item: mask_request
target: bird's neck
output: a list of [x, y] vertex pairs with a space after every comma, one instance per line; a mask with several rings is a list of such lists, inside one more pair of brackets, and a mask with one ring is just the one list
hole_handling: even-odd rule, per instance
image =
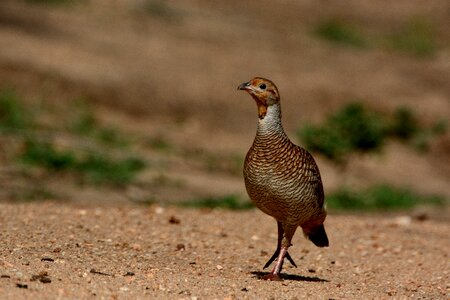
[[267, 137], [267, 136], [283, 138], [287, 138], [282, 126], [281, 119], [281, 108], [279, 103], [267, 106], [267, 112], [265, 116], [259, 120], [257, 130], [256, 138], [261, 137]]

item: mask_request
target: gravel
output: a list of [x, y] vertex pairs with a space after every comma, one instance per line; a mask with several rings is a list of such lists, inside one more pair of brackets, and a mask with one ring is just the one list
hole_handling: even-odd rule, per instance
[[261, 269], [276, 247], [276, 223], [269, 217], [256, 210], [239, 212], [125, 204], [98, 204], [82, 205], [53, 202], [15, 204], [0, 203], [0, 299], [245, 299], [380, 299], [384, 298], [447, 299], [449, 288], [449, 224], [431, 219], [412, 218], [407, 215], [330, 215], [325, 223], [330, 240], [330, 248], [320, 249], [304, 239], [300, 231], [295, 235], [290, 253], [299, 267], [295, 268], [285, 263], [281, 282], [269, 282], [258, 279], [267, 271]]

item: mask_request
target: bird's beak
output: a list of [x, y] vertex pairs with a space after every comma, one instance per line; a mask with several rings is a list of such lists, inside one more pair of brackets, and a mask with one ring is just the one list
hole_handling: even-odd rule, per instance
[[245, 82], [241, 84], [240, 84], [237, 89], [240, 90], [250, 90], [250, 82]]

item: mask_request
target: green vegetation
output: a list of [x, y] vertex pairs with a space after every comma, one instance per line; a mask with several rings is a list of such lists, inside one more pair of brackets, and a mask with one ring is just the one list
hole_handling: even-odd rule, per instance
[[59, 171], [66, 170], [72, 168], [76, 163], [76, 157], [73, 152], [69, 151], [56, 150], [54, 145], [52, 143], [44, 142], [38, 142], [34, 140], [29, 139], [24, 142], [24, 151], [21, 156], [22, 161], [29, 164], [39, 165], [44, 167], [50, 170]]
[[242, 200], [236, 195], [228, 195], [220, 197], [210, 197], [185, 201], [180, 203], [180, 206], [194, 208], [218, 208], [234, 210], [244, 210], [253, 208], [255, 206], [251, 202]]
[[[376, 185], [363, 190], [354, 190], [347, 188], [343, 188], [331, 194], [326, 196], [327, 206], [334, 210], [355, 210], [360, 211], [389, 210], [410, 209], [419, 205], [428, 205], [439, 206], [447, 203], [445, 197], [435, 196], [419, 195], [405, 188], [397, 188], [386, 185]], [[219, 197], [209, 197], [181, 202], [179, 205], [183, 207], [194, 208], [208, 208], [210, 209], [217, 208], [233, 210], [246, 210], [254, 207], [253, 203], [247, 200], [242, 199], [236, 195], [228, 195]]]
[[96, 135], [100, 142], [101, 142], [108, 145], [125, 146], [129, 144], [129, 142], [125, 137], [124, 135], [120, 133], [118, 129], [114, 127], [104, 127], [106, 128], [101, 128], [97, 131]]
[[26, 113], [25, 109], [18, 99], [15, 93], [11, 90], [0, 90], [0, 131], [12, 131], [26, 128], [29, 124], [29, 115]]
[[428, 196], [418, 195], [406, 189], [396, 188], [385, 185], [377, 185], [361, 191], [356, 191], [344, 188], [326, 197], [327, 204], [331, 209], [352, 210], [382, 210], [405, 209], [409, 209], [419, 205], [444, 205], [446, 200], [442, 197], [436, 196]]
[[428, 128], [420, 125], [419, 121], [413, 112], [409, 109], [405, 107], [399, 107], [394, 113], [388, 125], [387, 123], [387, 135], [391, 137], [397, 138], [404, 142], [410, 142], [417, 150], [424, 151], [428, 150], [430, 141], [437, 136], [445, 134], [448, 128], [447, 121], [443, 119], [437, 121]]
[[97, 140], [103, 144], [111, 146], [125, 146], [129, 144], [129, 142], [125, 136], [119, 132], [116, 128], [112, 127], [105, 127], [100, 125], [94, 114], [92, 110], [85, 100], [77, 100], [76, 111], [77, 113], [74, 120], [70, 123], [69, 130], [79, 135], [84, 135], [93, 138]]
[[331, 19], [319, 24], [314, 33], [321, 38], [332, 42], [344, 45], [361, 48], [367, 46], [367, 43], [364, 38], [361, 32], [355, 27], [340, 20], [336, 19]]
[[144, 161], [137, 157], [129, 157], [118, 159], [108, 157], [98, 154], [90, 154], [76, 164], [75, 169], [80, 172], [92, 183], [109, 183], [122, 185], [131, 182], [134, 178], [137, 172], [142, 170], [146, 165]]
[[405, 107], [398, 108], [393, 115], [388, 115], [373, 111], [369, 109], [360, 103], [354, 102], [346, 105], [340, 110], [326, 119], [322, 125], [306, 125], [298, 131], [298, 136], [302, 143], [308, 150], [320, 153], [332, 160], [339, 162], [343, 162], [348, 155], [355, 152], [370, 152], [380, 150], [387, 138], [396, 138], [406, 142], [410, 141], [420, 149], [425, 150], [430, 140], [437, 135], [446, 132], [446, 126], [444, 122], [438, 122], [430, 128], [421, 126], [413, 112], [409, 109]]
[[33, 140], [27, 140], [25, 144], [25, 149], [21, 156], [22, 161], [29, 164], [40, 166], [53, 171], [71, 171], [80, 174], [87, 182], [97, 184], [111, 184], [122, 185], [131, 182], [138, 171], [142, 170], [145, 166], [145, 162], [141, 159], [133, 157], [121, 158], [114, 158], [105, 154], [95, 153], [84, 153], [81, 155], [70, 150], [57, 150], [54, 144], [46, 142], [40, 142]]
[[167, 21], [174, 21], [180, 18], [180, 12], [169, 5], [167, 1], [159, 0], [144, 0], [142, 6], [143, 10], [149, 15], [155, 17], [163, 19]]
[[97, 121], [94, 116], [94, 115], [91, 110], [86, 107], [88, 106], [83, 103], [79, 102], [78, 104], [77, 102], [77, 114], [75, 120], [73, 120], [71, 124], [69, 129], [74, 132], [81, 135], [86, 135], [91, 133], [95, 130], [97, 125]]
[[435, 39], [435, 31], [431, 24], [424, 19], [420, 18], [413, 18], [403, 25], [399, 32], [392, 35], [388, 38], [390, 44], [393, 49], [410, 53], [420, 57], [433, 55], [437, 49], [437, 45]]
[[[87, 183], [99, 184], [123, 185], [133, 181], [137, 173], [146, 167], [143, 159], [125, 154], [111, 155], [112, 151], [117, 152], [118, 147], [126, 144], [125, 139], [119, 131], [109, 127], [103, 127], [99, 125], [92, 112], [85, 108], [76, 110], [75, 120], [64, 126], [55, 125], [55, 128], [48, 128], [39, 124], [39, 119], [33, 119], [28, 111], [32, 111], [33, 107], [26, 107], [21, 100], [12, 90], [0, 90], [0, 131], [9, 135], [13, 135], [22, 146], [15, 149], [15, 156], [26, 165], [42, 167], [49, 172], [62, 172], [71, 173], [80, 177]], [[66, 135], [72, 140], [71, 147], [61, 147], [53, 138], [61, 134]], [[84, 141], [86, 137], [90, 139], [89, 146], [79, 145], [80, 141]], [[76, 136], [71, 135], [64, 131], [65, 127]], [[108, 146], [108, 151], [105, 150], [104, 144]]]
[[420, 131], [420, 126], [418, 123], [418, 121], [412, 111], [405, 107], [399, 107], [395, 112], [390, 127], [390, 134], [399, 138], [399, 139], [406, 140], [410, 139]]
[[173, 145], [172, 145], [162, 136], [157, 136], [159, 137], [149, 138], [146, 142], [146, 144], [153, 149], [157, 150], [161, 152], [168, 152], [172, 150], [173, 150]]
[[333, 160], [340, 161], [349, 153], [357, 151], [364, 152], [376, 150], [380, 148], [384, 142], [385, 132], [383, 118], [378, 114], [369, 110], [360, 103], [350, 103], [344, 107], [334, 115], [329, 116], [322, 126], [307, 125], [299, 131], [299, 137], [306, 148], [314, 152], [318, 152]]
[[72, 4], [76, 2], [78, 0], [26, 0], [26, 2], [31, 4], [48, 5], [63, 5]]
[[365, 30], [356, 24], [340, 19], [334, 18], [326, 20], [318, 24], [313, 32], [318, 37], [332, 43], [358, 48], [382, 48], [411, 54], [420, 57], [425, 57], [432, 56], [436, 51], [438, 47], [436, 40], [436, 31], [432, 25], [426, 18], [414, 17], [405, 22], [394, 34], [393, 32], [375, 34]]

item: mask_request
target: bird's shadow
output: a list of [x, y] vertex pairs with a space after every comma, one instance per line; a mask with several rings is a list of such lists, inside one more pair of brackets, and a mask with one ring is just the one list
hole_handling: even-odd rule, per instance
[[[324, 279], [314, 276], [315, 277], [308, 276], [304, 276], [291, 274], [287, 274], [281, 273], [283, 274], [280, 274], [281, 279], [286, 280], [296, 281], [315, 282], [329, 282], [329, 280]], [[255, 277], [261, 280], [263, 276], [264, 276], [270, 273], [268, 272], [256, 271], [252, 271], [251, 274], [256, 276]]]

